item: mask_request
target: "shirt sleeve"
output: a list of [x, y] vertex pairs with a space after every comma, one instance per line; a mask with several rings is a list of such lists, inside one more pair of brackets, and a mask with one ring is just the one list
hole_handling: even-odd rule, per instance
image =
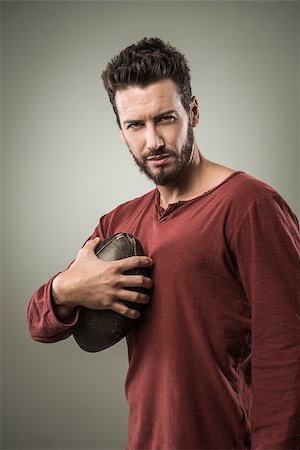
[[[52, 304], [52, 284], [53, 280], [60, 272], [51, 277], [49, 281], [38, 289], [32, 296], [29, 302], [27, 310], [27, 316], [28, 330], [29, 334], [34, 340], [45, 343], [51, 343], [66, 339], [71, 335], [79, 317], [80, 307], [76, 308], [74, 312], [65, 322], [61, 322], [56, 316]], [[98, 236], [102, 237], [100, 225], [99, 224], [93, 233], [85, 242]]]
[[60, 322], [53, 311], [51, 288], [53, 279], [59, 274], [56, 274], [45, 284], [38, 289], [32, 296], [27, 309], [27, 318], [29, 334], [36, 341], [47, 343], [53, 343], [68, 338], [72, 333], [73, 328], [77, 322], [79, 315], [79, 308], [76, 308], [75, 312], [70, 316], [66, 322]]
[[252, 334], [251, 355], [252, 383], [251, 426], [252, 450], [299, 450], [300, 446], [300, 317], [299, 278], [300, 260], [299, 226], [296, 218], [284, 200], [279, 196], [272, 195], [256, 200], [246, 212], [235, 235], [235, 251], [239, 276], [252, 309]]

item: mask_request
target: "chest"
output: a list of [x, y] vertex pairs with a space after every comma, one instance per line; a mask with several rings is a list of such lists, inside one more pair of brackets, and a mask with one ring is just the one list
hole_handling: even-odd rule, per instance
[[200, 272], [215, 273], [222, 277], [226, 277], [229, 272], [234, 274], [234, 264], [226, 236], [226, 230], [227, 216], [226, 211], [217, 207], [213, 208], [204, 202], [195, 202], [176, 205], [161, 213], [154, 206], [144, 211], [134, 211], [117, 222], [117, 226], [109, 230], [109, 234], [124, 231], [134, 234], [141, 242], [146, 254], [153, 258], [157, 270], [163, 270], [167, 269], [176, 273], [186, 273], [191, 276]]

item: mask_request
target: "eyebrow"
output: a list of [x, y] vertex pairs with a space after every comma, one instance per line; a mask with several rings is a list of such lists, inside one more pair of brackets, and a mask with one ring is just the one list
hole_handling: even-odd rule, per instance
[[[153, 117], [154, 121], [156, 121], [170, 114], [174, 114], [177, 116], [178, 116], [178, 112], [176, 110], [172, 109], [161, 113]], [[139, 119], [129, 120], [131, 119], [123, 121], [123, 125], [128, 124], [142, 123], [144, 121], [142, 120], [137, 120]]]

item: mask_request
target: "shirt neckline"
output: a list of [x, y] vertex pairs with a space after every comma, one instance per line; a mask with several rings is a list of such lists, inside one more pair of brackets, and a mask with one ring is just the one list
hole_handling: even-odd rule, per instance
[[232, 178], [236, 176], [237, 175], [244, 173], [244, 171], [235, 171], [232, 173], [223, 180], [218, 184], [210, 189], [191, 199], [185, 200], [181, 200], [177, 202], [174, 203], [170, 203], [166, 209], [160, 206], [160, 194], [158, 190], [158, 188], [156, 188], [156, 207], [160, 218], [165, 215], [177, 208], [179, 206], [183, 204], [187, 204], [187, 203], [196, 201], [205, 196], [215, 191], [223, 185]]

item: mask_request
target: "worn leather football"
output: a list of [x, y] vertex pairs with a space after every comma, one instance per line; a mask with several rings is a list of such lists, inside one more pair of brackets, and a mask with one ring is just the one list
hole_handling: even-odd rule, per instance
[[[120, 314], [112, 310], [97, 310], [81, 307], [79, 319], [73, 331], [73, 335], [78, 345], [84, 350], [88, 352], [97, 352], [105, 349], [115, 344], [125, 337], [132, 328], [140, 323], [142, 317], [142, 313], [146, 305], [139, 303], [120, 300], [127, 306], [140, 312], [139, 319], [131, 319]], [[95, 252], [98, 258], [104, 261], [112, 261], [121, 259], [132, 256], [141, 256], [145, 255], [144, 251], [140, 242], [133, 235], [124, 232], [120, 232], [102, 241], [96, 248]], [[147, 277], [151, 276], [149, 268], [137, 268], [124, 272], [126, 274], [139, 274]], [[141, 288], [130, 289], [145, 293], [148, 290]]]

